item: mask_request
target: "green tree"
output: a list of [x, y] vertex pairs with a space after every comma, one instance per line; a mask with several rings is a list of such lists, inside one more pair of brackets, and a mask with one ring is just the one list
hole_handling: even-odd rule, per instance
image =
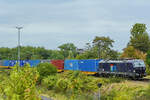
[[58, 47], [60, 50], [64, 57], [65, 60], [68, 56], [69, 56], [69, 54], [70, 50], [73, 54], [73, 56], [74, 58], [77, 54], [77, 47], [72, 43], [65, 43], [67, 44], [63, 44]]
[[112, 49], [114, 41], [115, 40], [113, 40], [108, 37], [100, 37], [96, 36], [93, 41], [93, 46], [90, 45], [90, 43], [86, 43], [85, 50], [86, 51], [81, 54], [77, 55], [76, 59], [97, 59], [99, 58], [98, 54], [99, 56], [100, 54], [100, 59], [117, 59], [119, 57], [119, 53], [116, 51]]
[[124, 49], [124, 51], [121, 56], [121, 58], [128, 58], [137, 59], [141, 59], [145, 60], [146, 56], [146, 54], [136, 49], [132, 46], [128, 46], [128, 47]]
[[67, 59], [74, 59], [74, 56], [72, 51], [69, 51], [69, 57], [68, 55]]
[[92, 47], [90, 43], [86, 43], [85, 49], [87, 50], [91, 50], [92, 48]]
[[76, 56], [76, 59], [96, 59], [97, 57], [96, 53], [92, 50], [88, 50], [83, 53]]
[[[21, 55], [21, 60], [25, 60], [32, 59], [32, 60], [35, 59], [58, 59], [56, 58], [61, 59], [63, 59], [63, 56], [60, 52], [59, 50], [57, 54], [56, 51], [57, 50], [50, 50], [46, 49], [43, 47], [38, 47], [26, 46], [22, 46], [21, 49], [20, 53]], [[18, 58], [18, 49], [17, 47], [13, 48], [6, 48], [2, 47], [1, 49], [0, 47], [0, 59], [5, 60], [17, 60]]]
[[12, 49], [3, 47], [0, 49], [0, 53], [1, 59], [10, 59], [12, 55], [11, 54], [11, 50]]
[[108, 59], [118, 59], [120, 57], [120, 53], [114, 50], [110, 50], [109, 53]]
[[104, 36], [100, 37], [96, 36], [94, 40], [93, 41], [94, 46], [93, 49], [95, 52], [96, 53], [97, 51], [97, 55], [100, 55], [100, 58], [106, 59], [107, 58], [112, 58], [110, 56], [113, 52], [111, 48], [113, 47], [114, 40], [113, 40], [108, 37], [102, 37]]
[[137, 23], [134, 25], [133, 26], [131, 30], [130, 42], [128, 44], [134, 47], [134, 48], [143, 52], [147, 52], [150, 48], [150, 39], [147, 32], [146, 33], [146, 29], [147, 29], [145, 24]]
[[147, 69], [146, 70], [147, 74], [149, 74], [150, 76], [150, 49], [147, 53], [146, 57]]
[[50, 58], [51, 59], [64, 59], [64, 57], [61, 52], [57, 50], [53, 50], [51, 55]]
[[150, 67], [150, 49], [147, 53], [146, 58], [146, 62]]

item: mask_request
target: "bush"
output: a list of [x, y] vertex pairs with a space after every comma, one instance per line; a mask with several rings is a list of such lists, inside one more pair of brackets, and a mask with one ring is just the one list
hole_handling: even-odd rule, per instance
[[56, 91], [59, 92], [57, 91], [61, 92], [65, 92], [68, 91], [69, 87], [69, 85], [70, 81], [68, 79], [64, 79], [60, 78], [60, 80], [59, 78], [56, 84]]
[[149, 76], [150, 74], [150, 49], [147, 53], [146, 58], [146, 65], [147, 63], [146, 68], [146, 72]]
[[57, 75], [51, 75], [47, 77], [45, 77], [42, 81], [42, 85], [48, 89], [49, 89], [49, 90], [54, 88], [58, 79]]
[[107, 85], [107, 86], [102, 88], [101, 93], [102, 94], [101, 99], [104, 100], [149, 100], [150, 96], [150, 84], [148, 88], [146, 87], [136, 85], [130, 86], [131, 85], [126, 83], [122, 83], [120, 84], [115, 84]]
[[150, 69], [149, 65], [146, 65], [146, 74], [149, 75], [150, 75]]
[[148, 87], [144, 92], [143, 97], [148, 98], [146, 99], [150, 98], [150, 83]]
[[32, 68], [31, 69], [29, 65], [24, 66], [26, 67], [19, 69], [18, 72], [16, 67], [10, 72], [10, 76], [6, 77], [8, 78], [6, 79], [0, 83], [0, 94], [1, 98], [0, 99], [3, 100], [39, 100], [39, 96], [38, 96], [39, 94], [36, 88], [36, 83], [39, 75], [36, 69]]
[[45, 77], [42, 81], [42, 85], [43, 85], [47, 88], [51, 90], [55, 90], [53, 91], [57, 93], [62, 93], [66, 95], [69, 99], [74, 98], [75, 98], [80, 95], [85, 93], [86, 94], [90, 94], [96, 92], [94, 91], [98, 88], [97, 86], [97, 82], [95, 85], [95, 81], [92, 80], [94, 79], [78, 71], [67, 71], [69, 72], [65, 72], [57, 75], [51, 75], [47, 77]]
[[[42, 84], [45, 88], [46, 86], [46, 90], [48, 89], [53, 91], [56, 94], [60, 94], [64, 96], [66, 96], [67, 99], [65, 100], [72, 100], [70, 99], [77, 100], [85, 100], [85, 98], [89, 98], [86, 100], [92, 100], [92, 97], [93, 99], [95, 93], [97, 93], [98, 89], [97, 83], [102, 83], [104, 88], [107, 84], [114, 83], [118, 83], [124, 81], [122, 78], [117, 78], [113, 77], [109, 78], [99, 78], [91, 76], [88, 76], [79, 71], [68, 71], [63, 73], [55, 75], [50, 75], [42, 80]], [[105, 98], [104, 95], [103, 97]], [[113, 95], [112, 93], [111, 95]]]
[[86, 94], [90, 93], [94, 93], [98, 87], [97, 88], [97, 83], [96, 85], [94, 80], [93, 82], [93, 79], [86, 75], [81, 73], [82, 72], [76, 71], [69, 71], [64, 73], [60, 76], [60, 77], [56, 84], [56, 91], [60, 91], [68, 93], [69, 92], [73, 94], [74, 96], [79, 95], [82, 93], [86, 93]]
[[57, 72], [57, 70], [55, 66], [49, 63], [39, 63], [41, 64], [37, 65], [37, 71], [39, 72], [40, 76], [38, 80], [40, 82], [40, 84], [43, 78], [48, 76], [51, 75], [55, 75]]

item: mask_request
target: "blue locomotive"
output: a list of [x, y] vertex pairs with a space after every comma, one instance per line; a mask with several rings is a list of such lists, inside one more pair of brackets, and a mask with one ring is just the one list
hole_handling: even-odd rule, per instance
[[146, 77], [146, 67], [143, 60], [139, 60], [136, 59], [132, 60], [104, 60], [100, 62], [99, 63], [99, 72], [98, 70], [99, 75], [106, 76], [110, 76], [112, 75], [125, 77], [140, 78], [144, 77], [145, 75]]

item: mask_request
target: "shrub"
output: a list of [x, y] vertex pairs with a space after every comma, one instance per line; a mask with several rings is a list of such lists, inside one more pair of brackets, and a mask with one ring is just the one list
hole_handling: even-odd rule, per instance
[[47, 77], [45, 77], [42, 81], [42, 85], [46, 87], [48, 90], [49, 88], [49, 90], [54, 88], [58, 79], [57, 75], [51, 75]]
[[146, 65], [147, 63], [146, 68], [146, 72], [149, 76], [150, 74], [150, 49], [147, 53], [146, 58]]
[[96, 85], [95, 83], [92, 78], [91, 78], [86, 75], [81, 73], [82, 72], [76, 71], [68, 71], [70, 72], [66, 72], [60, 76], [60, 77], [56, 84], [56, 90], [64, 92], [68, 92], [68, 91], [75, 95], [78, 95], [82, 93], [91, 93], [95, 91], [97, 87], [97, 83]]
[[39, 72], [40, 76], [38, 80], [40, 82], [40, 84], [43, 78], [48, 76], [51, 75], [55, 75], [57, 72], [57, 70], [55, 66], [49, 63], [39, 63], [41, 64], [37, 65], [37, 71]]
[[146, 99], [150, 98], [150, 83], [148, 87], [144, 92], [143, 97], [148, 98]]
[[[124, 81], [122, 78], [117, 78], [113, 77], [109, 78], [99, 78], [91, 76], [88, 76], [84, 74], [79, 71], [68, 71], [63, 73], [55, 75], [50, 75], [42, 80], [42, 85], [47, 88], [51, 90], [56, 94], [60, 94], [58, 93], [65, 95], [68, 99], [66, 100], [72, 100], [70, 99], [77, 100], [83, 100], [83, 98], [87, 98], [87, 97], [92, 99], [95, 93], [97, 93], [98, 88], [97, 84], [100, 83], [102, 83], [104, 88], [107, 84], [114, 83], [118, 83]], [[116, 96], [116, 94], [114, 95], [113, 93], [109, 95], [110, 99]], [[104, 95], [103, 98], [105, 98]]]
[[150, 69], [149, 65], [146, 65], [146, 74], [149, 75], [150, 75]]
[[70, 81], [68, 79], [64, 79], [60, 78], [60, 80], [59, 78], [56, 84], [56, 91], [59, 92], [57, 91], [61, 92], [65, 92], [69, 89], [69, 85]]
[[149, 100], [150, 96], [150, 85], [148, 89], [146, 86], [146, 88], [142, 86], [137, 86], [139, 85], [135, 86], [137, 85], [129, 86], [131, 85], [126, 83], [122, 83], [120, 84], [115, 84], [107, 85], [105, 88], [104, 86], [102, 90], [101, 93], [102, 91], [101, 95], [102, 93], [101, 99], [104, 100]]
[[30, 68], [29, 64], [28, 66], [27, 64], [24, 68], [20, 68], [17, 72], [17, 69], [15, 68], [10, 72], [10, 76], [6, 79], [0, 83], [0, 93], [1, 97], [0, 99], [3, 100], [39, 100], [38, 92], [36, 88], [36, 84], [38, 76], [39, 76], [38, 72], [34, 68]]

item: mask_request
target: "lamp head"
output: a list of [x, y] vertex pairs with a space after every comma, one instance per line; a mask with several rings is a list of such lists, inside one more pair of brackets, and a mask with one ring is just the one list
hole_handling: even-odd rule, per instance
[[15, 27], [18, 29], [22, 29], [24, 27]]
[[97, 86], [100, 88], [102, 85], [102, 83], [98, 83]]

